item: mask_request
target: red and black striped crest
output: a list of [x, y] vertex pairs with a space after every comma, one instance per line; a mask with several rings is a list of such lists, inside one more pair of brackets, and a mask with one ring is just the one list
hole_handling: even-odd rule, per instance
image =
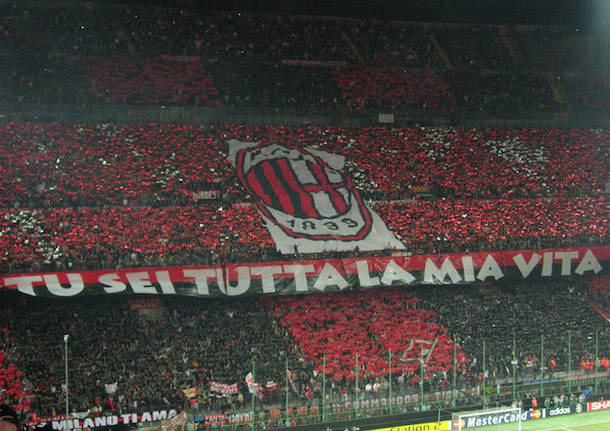
[[256, 197], [259, 208], [264, 215], [277, 224], [289, 235], [314, 239], [328, 239], [353, 240], [361, 239], [369, 232], [371, 223], [370, 213], [363, 203], [358, 192], [353, 189], [351, 181], [339, 171], [331, 167], [320, 155], [301, 148], [291, 148], [275, 144], [244, 148], [236, 154], [236, 165], [240, 179], [251, 195]]

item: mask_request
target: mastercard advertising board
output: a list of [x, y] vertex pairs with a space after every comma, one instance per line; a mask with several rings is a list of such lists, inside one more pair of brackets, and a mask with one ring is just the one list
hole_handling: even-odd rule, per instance
[[520, 417], [515, 411], [482, 411], [466, 415], [462, 418], [453, 420], [451, 427], [454, 430], [460, 430], [466, 428], [473, 428], [490, 426], [511, 423], [515, 423], [519, 422], [519, 418], [521, 421], [540, 419], [546, 417], [546, 409], [533, 409], [531, 410], [522, 411]]

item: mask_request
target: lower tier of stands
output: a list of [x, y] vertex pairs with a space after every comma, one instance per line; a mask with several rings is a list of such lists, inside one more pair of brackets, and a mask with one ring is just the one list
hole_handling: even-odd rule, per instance
[[[291, 403], [307, 406], [319, 405], [325, 383], [328, 407], [339, 408], [358, 391], [366, 401], [388, 395], [390, 379], [396, 395], [414, 400], [421, 390], [435, 395], [440, 406], [452, 401], [437, 397], [452, 388], [455, 375], [456, 389], [475, 398], [482, 385], [509, 385], [516, 372], [519, 397], [525, 397], [527, 381], [543, 376], [564, 386], [554, 390], [565, 391], [566, 376], [581, 377], [596, 370], [606, 375], [610, 370], [610, 333], [605, 322], [588, 307], [587, 282], [549, 280], [522, 285], [485, 285], [465, 287], [396, 287], [337, 293], [235, 300], [208, 300], [178, 297], [127, 297], [56, 300], [34, 298], [2, 291], [0, 323], [4, 354], [0, 355], [0, 396], [27, 414], [52, 415], [63, 412], [64, 354], [68, 346], [70, 373], [70, 398], [73, 411], [91, 410], [100, 413], [166, 406], [189, 406], [207, 414], [249, 410], [251, 399], [249, 388], [259, 386], [256, 403], [259, 410], [280, 409], [288, 389]], [[462, 396], [459, 403], [474, 402]], [[592, 279], [593, 286], [605, 279]], [[495, 391], [488, 396], [493, 402]]]

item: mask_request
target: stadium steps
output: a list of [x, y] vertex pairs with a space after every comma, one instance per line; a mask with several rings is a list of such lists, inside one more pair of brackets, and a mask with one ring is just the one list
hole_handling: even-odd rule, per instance
[[358, 60], [359, 62], [364, 64], [365, 62], [363, 58], [357, 48], [353, 43], [349, 37], [342, 28], [341, 30], [341, 34], [343, 38], [349, 46], [352, 51], [354, 55]]
[[540, 37], [533, 35], [525, 35], [520, 40], [520, 47], [526, 59], [526, 64], [529, 64], [531, 68], [550, 70], [562, 69], [566, 66], [566, 62], [570, 63], [572, 67], [579, 65], [579, 59], [571, 55], [564, 45], [564, 41], [560, 38]]
[[517, 51], [515, 45], [509, 37], [506, 25], [501, 25], [499, 28], [499, 32], [504, 45], [516, 64], [523, 64], [523, 58], [520, 52]]
[[555, 79], [551, 77], [550, 82], [553, 97], [557, 103], [564, 108], [569, 112], [572, 113], [572, 105], [568, 96], [564, 85], [562, 81]]
[[138, 53], [134, 43], [127, 29], [122, 26], [118, 31], [116, 37], [117, 40], [125, 42], [127, 53], [132, 57], [137, 57]]
[[589, 306], [595, 310], [606, 323], [610, 324], [610, 315], [606, 312], [594, 302], [590, 300], [588, 302]]
[[428, 36], [435, 49], [443, 61], [445, 65], [447, 70], [454, 70], [454, 67], [444, 51], [438, 42], [434, 35], [430, 34]]

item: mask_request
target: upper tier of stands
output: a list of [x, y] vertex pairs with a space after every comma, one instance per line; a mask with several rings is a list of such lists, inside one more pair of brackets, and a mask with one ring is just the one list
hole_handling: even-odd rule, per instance
[[603, 72], [607, 46], [596, 42], [598, 35], [576, 33], [551, 27], [518, 27], [435, 24], [228, 12], [199, 13], [181, 9], [91, 4], [37, 4], [26, 2], [3, 2], [0, 6], [0, 65], [5, 74], [0, 86], [0, 95], [12, 102], [90, 104], [167, 105], [193, 106], [210, 105], [225, 108], [389, 110], [422, 109], [433, 112], [451, 110], [510, 116], [527, 112], [608, 112], [608, 76]]
[[199, 58], [195, 57], [180, 61], [172, 58], [161, 58], [134, 60], [123, 57], [113, 57], [109, 58], [81, 58], [81, 66], [89, 84], [89, 96], [92, 100], [104, 103], [119, 103], [157, 105], [163, 104], [188, 105], [211, 105], [217, 92], [210, 78], [202, 67]]

